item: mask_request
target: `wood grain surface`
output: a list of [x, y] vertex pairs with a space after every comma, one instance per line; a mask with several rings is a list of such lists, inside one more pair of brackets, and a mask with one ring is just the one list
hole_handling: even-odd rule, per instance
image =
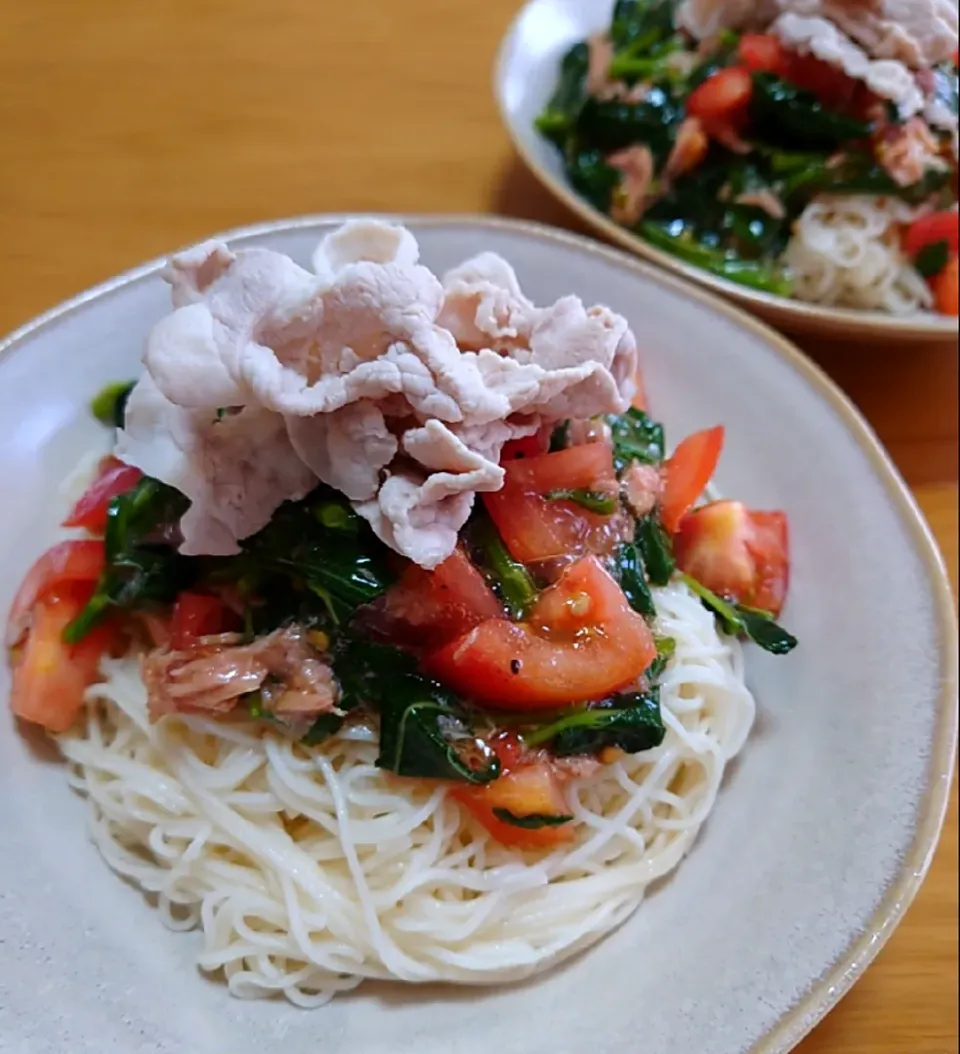
[[[332, 211], [498, 212], [575, 227], [515, 161], [495, 111], [490, 85], [495, 47], [518, 5], [517, 0], [269, 0], [168, 0], [154, 4], [107, 0], [82, 5], [73, 0], [1, 0], [0, 25], [0, 333], [119, 270], [227, 227], [301, 213]], [[803, 1054], [944, 1054], [958, 1051], [957, 1010], [957, 798], [954, 786], [951, 815], [928, 881], [897, 933], [858, 986], [800, 1048]], [[818, 345], [805, 348], [851, 395], [886, 444], [927, 515], [957, 583], [957, 347]]]

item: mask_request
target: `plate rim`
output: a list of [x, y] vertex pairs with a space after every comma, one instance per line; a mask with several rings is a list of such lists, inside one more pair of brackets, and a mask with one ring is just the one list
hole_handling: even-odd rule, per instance
[[903, 338], [932, 343], [944, 343], [958, 340], [958, 324], [946, 317], [902, 316], [809, 303], [750, 289], [694, 266], [654, 246], [617, 224], [573, 191], [567, 183], [553, 174], [527, 145], [507, 106], [504, 87], [510, 56], [516, 42], [520, 25], [529, 10], [548, 0], [526, 0], [512, 19], [499, 44], [493, 67], [493, 92], [501, 122], [519, 158], [543, 186], [575, 216], [608, 239], [634, 254], [742, 306], [751, 308], [770, 320], [798, 332], [818, 332], [841, 338], [868, 336], [878, 341], [889, 342]]
[[[932, 861], [946, 815], [955, 770], [958, 735], [960, 667], [957, 613], [945, 561], [915, 498], [869, 423], [835, 382], [787, 338], [736, 305], [644, 260], [576, 233], [532, 221], [480, 214], [356, 213], [315, 213], [241, 226], [201, 239], [226, 241], [331, 226], [359, 217], [404, 224], [413, 230], [463, 226], [519, 233], [547, 245], [553, 244], [591, 256], [706, 305], [763, 340], [772, 353], [789, 365], [840, 418], [865, 456], [912, 540], [930, 588], [935, 620], [941, 632], [940, 661], [942, 673], [924, 797], [920, 805], [911, 844], [869, 920], [809, 989], [746, 1054], [787, 1054], [840, 1002], [877, 956], [903, 918], [922, 885]], [[93, 286], [24, 323], [0, 340], [0, 368], [32, 335], [106, 295], [160, 272], [176, 249]]]

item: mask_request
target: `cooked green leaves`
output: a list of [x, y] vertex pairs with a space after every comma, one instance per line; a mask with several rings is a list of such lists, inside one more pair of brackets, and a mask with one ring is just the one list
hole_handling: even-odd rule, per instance
[[472, 730], [470, 716], [453, 695], [436, 683], [418, 673], [416, 659], [400, 650], [366, 641], [350, 640], [334, 657], [334, 667], [342, 692], [340, 709], [350, 709], [364, 702], [380, 715], [380, 749], [377, 765], [398, 775], [451, 780], [479, 784], [491, 781], [500, 774], [500, 764], [493, 750], [480, 740]]
[[643, 464], [658, 464], [663, 461], [665, 454], [665, 438], [663, 426], [649, 417], [644, 411], [631, 407], [625, 413], [617, 415], [609, 415], [606, 420], [611, 432], [615, 470], [619, 474], [635, 460]]
[[559, 81], [551, 100], [536, 121], [537, 129], [548, 138], [562, 145], [575, 128], [580, 111], [586, 98], [586, 84], [589, 66], [589, 49], [586, 43], [578, 43], [567, 52], [562, 61]]
[[659, 517], [654, 513], [637, 521], [635, 539], [640, 551], [649, 581], [655, 586], [665, 586], [670, 580], [676, 568], [676, 561], [673, 554], [672, 540], [660, 522]]
[[299, 583], [323, 604], [334, 627], [345, 626], [359, 606], [370, 603], [384, 593], [395, 577], [390, 567], [388, 551], [365, 522], [358, 517], [345, 497], [324, 485], [301, 501], [284, 503], [265, 529], [242, 543], [243, 556], [233, 565], [255, 579], [278, 574]]
[[639, 546], [633, 541], [619, 545], [611, 561], [611, 570], [632, 609], [650, 619], [656, 616], [656, 609], [652, 593], [645, 573], [643, 561]]
[[523, 738], [529, 747], [549, 745], [552, 753], [559, 757], [595, 754], [608, 747], [616, 747], [628, 753], [639, 753], [659, 746], [666, 733], [661, 714], [659, 694], [655, 689], [643, 694], [635, 693], [621, 695], [564, 716], [554, 723], [524, 734]]
[[845, 143], [868, 138], [872, 129], [871, 125], [824, 106], [812, 92], [805, 91], [770, 73], [760, 72], [753, 75], [754, 90], [752, 106], [754, 125], [765, 142], [812, 148], [832, 149]]
[[698, 239], [685, 222], [680, 220], [665, 223], [650, 219], [641, 223], [640, 232], [652, 245], [719, 276], [757, 290], [783, 296], [789, 296], [792, 290], [792, 281], [781, 266], [774, 262], [740, 258], [734, 249], [722, 249]]
[[587, 143], [605, 153], [612, 153], [638, 143], [647, 146], [658, 161], [665, 160], [673, 145], [677, 128], [683, 113], [682, 107], [666, 89], [651, 86], [647, 91], [642, 101], [630, 102], [616, 99], [602, 100], [591, 97], [584, 102], [579, 114], [575, 133], [580, 141]]
[[[691, 147], [692, 168], [679, 177], [667, 163], [682, 156], [675, 152], [691, 94], [716, 73], [739, 63], [740, 35], [729, 31], [717, 35], [708, 54], [697, 59], [690, 43], [675, 23], [676, 4], [666, 0], [620, 0], [614, 7], [608, 36], [614, 50], [606, 75], [625, 90], [589, 93], [591, 46], [580, 42], [563, 57], [556, 90], [536, 125], [562, 152], [568, 178], [575, 190], [600, 211], [611, 215], [624, 179], [620, 164], [610, 164], [612, 154], [641, 145], [652, 153], [654, 168], [646, 195], [646, 210], [632, 229], [656, 247], [717, 276], [761, 292], [788, 297], [795, 291], [792, 276], [781, 260], [800, 214], [814, 197], [822, 193], [883, 194], [918, 205], [941, 193], [955, 203], [949, 166], [932, 164], [916, 183], [904, 187], [888, 174], [871, 144], [876, 125], [825, 103], [816, 94], [770, 72], [753, 73], [746, 127], [731, 126], [729, 136], [712, 135], [708, 151]], [[957, 69], [948, 61], [932, 71], [933, 96], [942, 109], [957, 112]], [[922, 274], [936, 274], [942, 256], [931, 254], [919, 262]], [[882, 121], [894, 128], [904, 121], [892, 104]]]
[[725, 631], [729, 634], [747, 637], [765, 650], [775, 655], [786, 655], [799, 644], [796, 638], [776, 623], [770, 613], [746, 607], [720, 597], [687, 574], [682, 574], [682, 579], [701, 600], [706, 607], [715, 613]]
[[950, 256], [950, 247], [946, 238], [924, 246], [917, 255], [914, 261], [914, 265], [918, 272], [925, 278], [932, 278], [939, 274], [948, 263]]
[[91, 598], [82, 612], [65, 630], [64, 639], [69, 644], [78, 643], [113, 608], [131, 610], [157, 603], [170, 602], [195, 579], [199, 565], [197, 561], [179, 555], [173, 547], [163, 540], [164, 531], [175, 527], [188, 505], [187, 499], [176, 490], [145, 476], [129, 491], [113, 499], [109, 507], [104, 539], [106, 564]]
[[527, 568], [511, 556], [491, 518], [484, 510], [478, 509], [471, 522], [469, 535], [476, 552], [478, 566], [503, 604], [512, 619], [522, 619], [537, 597], [538, 592], [536, 584]]
[[103, 424], [110, 427], [122, 428], [124, 424], [125, 407], [130, 394], [136, 383], [131, 381], [111, 383], [105, 386], [91, 401], [90, 409], [94, 417]]
[[617, 509], [619, 503], [617, 497], [606, 492], [581, 489], [559, 489], [548, 492], [545, 496], [547, 501], [567, 501], [577, 505], [588, 511], [603, 515], [612, 515]]
[[638, 57], [649, 53], [674, 33], [674, 16], [672, 0], [617, 0], [614, 6], [610, 33], [611, 39], [618, 52], [626, 51]]
[[622, 178], [620, 172], [607, 163], [604, 152], [595, 147], [582, 147], [575, 138], [571, 138], [565, 150], [567, 175], [573, 187], [591, 204], [601, 212], [608, 212], [611, 206], [614, 192], [618, 187]]
[[500, 821], [525, 830], [537, 830], [565, 825], [573, 820], [573, 816], [564, 814], [542, 814], [538, 813], [532, 814], [518, 815], [503, 807], [494, 807], [492, 811], [494, 816]]

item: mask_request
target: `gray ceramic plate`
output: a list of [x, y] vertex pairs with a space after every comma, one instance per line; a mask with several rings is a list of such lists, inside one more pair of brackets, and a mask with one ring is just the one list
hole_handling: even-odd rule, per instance
[[927, 313], [898, 318], [883, 313], [824, 307], [761, 293], [712, 275], [654, 247], [612, 221], [575, 192], [565, 178], [559, 152], [535, 130], [533, 123], [555, 88], [560, 59], [573, 43], [609, 26], [614, 0], [532, 0], [524, 5], [504, 39], [495, 71], [495, 89], [504, 122], [521, 157], [545, 187], [595, 230], [633, 252], [742, 304], [757, 314], [791, 332], [810, 332], [829, 337], [867, 337], [873, 340], [956, 341], [958, 320]]
[[[190, 965], [196, 936], [168, 933], [140, 895], [111, 874], [85, 836], [86, 806], [71, 793], [53, 753], [27, 741], [4, 718], [0, 745], [0, 1049], [11, 1054], [228, 1054], [281, 1049], [287, 1054], [536, 1054], [624, 1054], [737, 1054], [786, 1052], [837, 1001], [877, 952], [917, 890], [938, 836], [952, 767], [956, 726], [956, 636], [948, 585], [927, 529], [884, 453], [850, 404], [812, 365], [772, 332], [701, 291], [615, 252], [558, 232], [494, 219], [410, 219], [429, 265], [439, 270], [483, 249], [499, 251], [515, 264], [526, 290], [539, 302], [574, 291], [589, 302], [604, 301], [629, 318], [640, 340], [653, 407], [675, 437], [717, 421], [728, 425], [728, 447], [718, 478], [721, 489], [757, 506], [786, 509], [792, 521], [795, 553], [794, 584], [786, 618], [802, 647], [785, 661], [751, 652], [748, 672], [762, 710], [755, 734], [728, 778], [714, 813], [687, 861], [616, 935], [553, 974], [510, 990], [462, 990], [370, 986], [312, 1013], [281, 1003], [240, 1003]], [[67, 303], [0, 344], [0, 504], [0, 611], [4, 611], [26, 565], [52, 539], [57, 484], [100, 434], [85, 405], [104, 382], [134, 374], [146, 330], [168, 307], [157, 261]], [[304, 262], [331, 219], [318, 217], [237, 231], [227, 236], [235, 245], [270, 245]]]

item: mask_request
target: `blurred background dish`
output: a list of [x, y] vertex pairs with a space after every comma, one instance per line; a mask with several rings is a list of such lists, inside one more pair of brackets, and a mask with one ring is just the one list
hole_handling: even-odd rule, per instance
[[[503, 118], [521, 156], [548, 189], [595, 230], [631, 250], [734, 299], [783, 328], [825, 335], [943, 341], [956, 333], [956, 172], [950, 133], [928, 125], [920, 114], [904, 119], [896, 105], [831, 66], [787, 46], [773, 33], [717, 32], [736, 22], [737, 4], [726, 24], [715, 15], [697, 25], [688, 4], [613, 3], [609, 0], [533, 0], [521, 10], [503, 44], [496, 73], [496, 90]], [[928, 72], [932, 100], [940, 88], [955, 99], [956, 71], [952, 57]], [[922, 137], [925, 152], [906, 175], [887, 159], [917, 149]], [[916, 87], [917, 98], [901, 103], [904, 114], [925, 103]], [[707, 42], [678, 30], [685, 17]], [[900, 249], [900, 230], [906, 230], [908, 254]], [[939, 223], [927, 214], [940, 209]], [[854, 268], [838, 263], [857, 258]]]

